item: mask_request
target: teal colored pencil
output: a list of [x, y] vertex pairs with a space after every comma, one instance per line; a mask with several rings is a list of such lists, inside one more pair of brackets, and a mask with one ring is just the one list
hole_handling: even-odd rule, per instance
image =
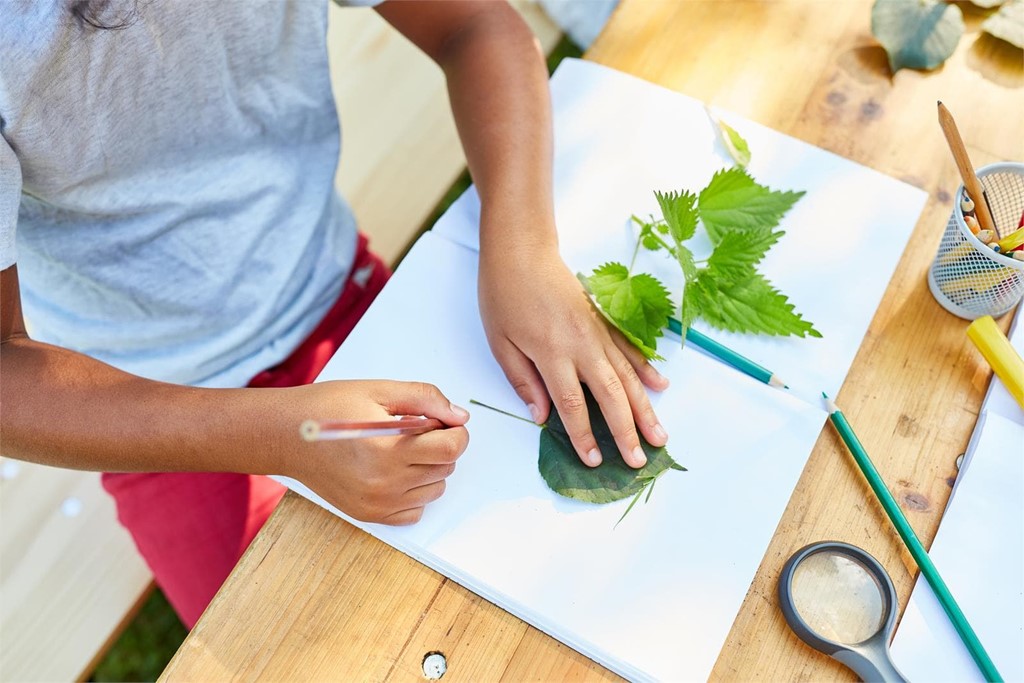
[[[777, 375], [691, 327], [686, 330], [686, 340], [722, 361], [734, 367], [757, 380], [775, 387], [788, 389], [787, 385]], [[677, 334], [681, 334], [682, 327], [680, 321], [669, 317], [668, 329]]]
[[836, 404], [823, 393], [831, 421], [852, 455], [884, 509], [951, 621], [954, 627], [987, 681], [1000, 683], [1003, 679], [944, 582], [916, 534], [888, 489], [847, 420]]

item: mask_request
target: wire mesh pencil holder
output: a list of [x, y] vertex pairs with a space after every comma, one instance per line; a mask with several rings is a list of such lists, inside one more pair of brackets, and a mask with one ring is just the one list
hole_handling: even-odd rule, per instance
[[[928, 276], [929, 288], [939, 304], [955, 315], [970, 320], [986, 315], [997, 317], [1013, 308], [1024, 295], [1024, 261], [1014, 259], [1011, 254], [998, 253], [973, 234], [966, 224], [960, 207], [965, 188], [961, 185], [955, 196], [953, 209]], [[1016, 229], [1024, 207], [1024, 164], [1006, 162], [989, 165], [979, 169], [977, 174], [984, 189], [996, 228], [996, 240], [1004, 238]], [[977, 202], [986, 200], [972, 197]]]

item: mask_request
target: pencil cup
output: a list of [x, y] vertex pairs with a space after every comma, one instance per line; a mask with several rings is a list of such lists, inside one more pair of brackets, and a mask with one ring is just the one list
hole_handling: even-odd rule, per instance
[[[964, 319], [972, 320], [985, 315], [997, 317], [1010, 310], [1024, 295], [1024, 261], [1014, 259], [1011, 254], [999, 254], [973, 234], [966, 224], [960, 207], [965, 188], [961, 185], [955, 195], [953, 208], [935, 259], [928, 273], [928, 285], [935, 299], [948, 311]], [[992, 241], [1002, 239], [1016, 230], [1024, 207], [1024, 163], [996, 163], [979, 169], [978, 175], [988, 200], [997, 233]], [[984, 198], [971, 197], [974, 202], [985, 201]]]

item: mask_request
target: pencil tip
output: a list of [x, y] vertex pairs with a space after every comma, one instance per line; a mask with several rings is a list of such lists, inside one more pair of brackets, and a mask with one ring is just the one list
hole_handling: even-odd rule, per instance
[[828, 399], [828, 396], [823, 390], [822, 395], [824, 399]]

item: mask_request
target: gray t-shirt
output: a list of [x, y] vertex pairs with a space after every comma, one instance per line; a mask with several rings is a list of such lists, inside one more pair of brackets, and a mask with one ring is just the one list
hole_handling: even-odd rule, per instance
[[[329, 80], [326, 47], [327, 0], [150, 0], [139, 2], [136, 22], [122, 30], [83, 30], [67, 9], [68, 0], [3, 0], [0, 46], [0, 270], [17, 261], [25, 314], [34, 338], [77, 350], [144, 377], [205, 386], [244, 386], [254, 374], [283, 360], [312, 330], [338, 296], [353, 259], [357, 234], [352, 214], [332, 188], [341, 136]], [[110, 0], [110, 8], [137, 6], [132, 0]]]

